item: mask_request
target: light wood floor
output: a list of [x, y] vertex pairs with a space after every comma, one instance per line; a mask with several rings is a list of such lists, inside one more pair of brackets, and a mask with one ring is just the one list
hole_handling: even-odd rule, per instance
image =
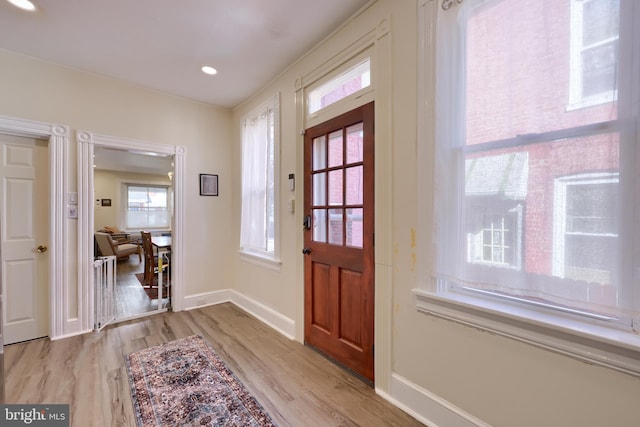
[[42, 339], [5, 347], [5, 382], [7, 403], [51, 404], [64, 403], [70, 404], [72, 426], [136, 426], [124, 358], [128, 353], [194, 334], [202, 335], [280, 426], [396, 426], [409, 427], [423, 425], [376, 395], [373, 389], [309, 348], [286, 338], [232, 304], [228, 303], [184, 312], [169, 312], [108, 326], [103, 331], [56, 341]]
[[[124, 319], [157, 310], [158, 306], [158, 301], [149, 299], [134, 274], [143, 272], [144, 261], [139, 261], [137, 255], [131, 255], [128, 259], [118, 261], [116, 267], [117, 275], [116, 279], [115, 306], [115, 316], [117, 320]], [[167, 299], [162, 299], [166, 303]]]

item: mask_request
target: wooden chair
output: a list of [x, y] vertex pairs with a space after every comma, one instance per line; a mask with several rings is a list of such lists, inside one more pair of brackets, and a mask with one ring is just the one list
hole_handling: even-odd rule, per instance
[[[157, 287], [157, 283], [156, 276], [159, 271], [157, 257], [154, 253], [150, 232], [141, 231], [142, 248], [143, 250], [145, 260], [143, 278], [143, 286], [151, 288]], [[162, 265], [163, 277], [163, 297], [170, 297], [170, 276], [169, 263], [164, 261]]]
[[140, 248], [137, 244], [129, 243], [120, 243], [114, 240], [109, 233], [101, 232], [96, 232], [95, 234], [96, 242], [102, 256], [108, 256], [115, 255], [118, 259], [127, 258], [132, 254], [138, 253], [139, 261], [142, 261]]

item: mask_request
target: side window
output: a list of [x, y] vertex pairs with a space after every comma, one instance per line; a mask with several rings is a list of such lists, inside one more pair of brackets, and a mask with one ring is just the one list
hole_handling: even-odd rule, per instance
[[240, 247], [243, 252], [274, 259], [278, 257], [277, 226], [277, 197], [278, 193], [277, 182], [278, 171], [279, 111], [279, 97], [275, 96], [249, 113], [242, 122], [242, 199]]

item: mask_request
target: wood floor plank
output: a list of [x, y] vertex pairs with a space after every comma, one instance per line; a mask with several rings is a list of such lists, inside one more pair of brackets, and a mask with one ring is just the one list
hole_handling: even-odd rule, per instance
[[7, 403], [70, 403], [71, 426], [135, 426], [135, 420], [124, 356], [129, 353], [192, 335], [200, 335], [209, 342], [227, 365], [252, 393], [279, 426], [396, 426], [409, 427], [423, 425], [375, 394], [371, 387], [311, 349], [288, 339], [233, 305], [228, 303], [185, 312], [168, 312], [112, 325], [99, 332], [52, 342], [45, 339], [5, 346], [5, 379]]

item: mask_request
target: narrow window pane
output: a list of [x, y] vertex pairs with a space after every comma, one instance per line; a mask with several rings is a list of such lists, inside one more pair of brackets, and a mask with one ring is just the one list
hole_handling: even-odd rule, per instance
[[317, 242], [326, 243], [328, 238], [326, 236], [327, 232], [327, 211], [324, 209], [313, 209], [313, 240]]
[[346, 205], [359, 205], [363, 204], [363, 166], [357, 166], [355, 167], [351, 167], [346, 169], [346, 186], [345, 190], [346, 196]]
[[583, 67], [583, 96], [590, 96], [614, 90], [616, 86], [617, 48], [617, 42], [613, 42], [587, 49], [582, 53]]
[[339, 166], [343, 164], [343, 141], [342, 130], [331, 133], [329, 136], [329, 167]]
[[343, 170], [342, 169], [329, 172], [329, 205], [335, 206], [338, 205], [343, 205]]
[[313, 169], [314, 171], [327, 168], [326, 137], [324, 136], [314, 138], [313, 143]]
[[347, 149], [346, 162], [348, 164], [355, 163], [363, 161], [363, 123], [359, 123], [349, 127], [346, 132], [347, 138], [346, 151]]
[[347, 219], [346, 228], [346, 244], [347, 246], [363, 248], [363, 208], [357, 208], [355, 209], [347, 209], [346, 212]]
[[343, 245], [343, 209], [329, 209], [329, 243], [337, 245]]
[[322, 172], [313, 175], [313, 205], [317, 206], [322, 205], [326, 205], [327, 203], [326, 173]]
[[367, 58], [334, 78], [312, 90], [311, 90], [307, 98], [308, 108], [309, 115], [323, 108], [341, 100], [354, 93], [371, 85], [370, 68], [370, 59]]
[[590, 45], [601, 42], [606, 39], [617, 38], [619, 30], [619, 0], [591, 0], [583, 2], [583, 41], [584, 45]]

